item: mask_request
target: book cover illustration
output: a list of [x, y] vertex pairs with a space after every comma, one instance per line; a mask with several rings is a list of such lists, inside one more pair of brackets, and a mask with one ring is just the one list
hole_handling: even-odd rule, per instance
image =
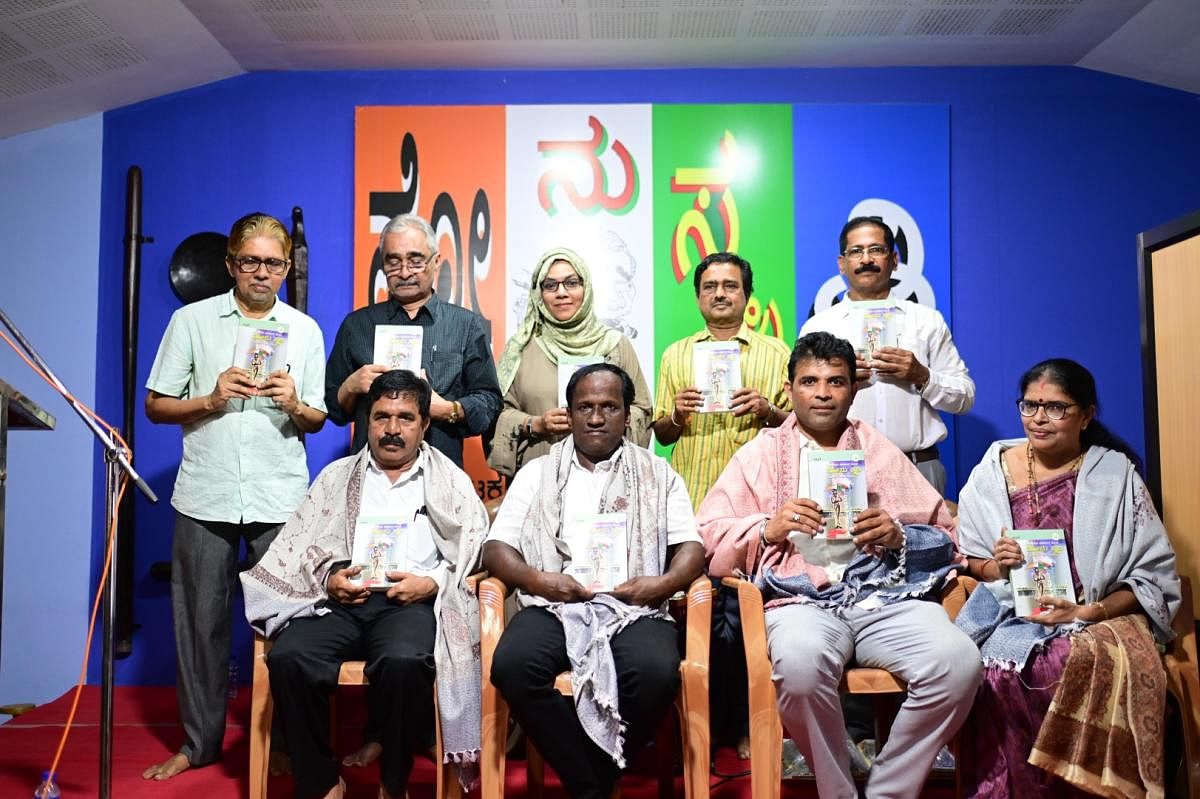
[[570, 379], [578, 369], [584, 366], [603, 362], [602, 358], [595, 356], [563, 356], [558, 360], [557, 369], [558, 407], [563, 408], [567, 407], [566, 394], [566, 388]]
[[1039, 607], [1038, 598], [1042, 596], [1075, 599], [1069, 560], [1064, 531], [1060, 529], [1015, 530], [1005, 533], [1019, 544], [1025, 561], [1023, 565], [1011, 567], [1009, 577], [1012, 588], [1016, 615], [1020, 617], [1029, 617]]
[[610, 591], [628, 579], [627, 540], [627, 517], [625, 513], [606, 513], [575, 516], [566, 520], [563, 529], [563, 539], [569, 551], [570, 561], [566, 571], [585, 587], [596, 592]]
[[233, 365], [246, 370], [254, 383], [263, 383], [272, 372], [287, 368], [287, 351], [288, 325], [284, 323], [253, 319], [241, 318], [238, 332], [233, 361]]
[[695, 343], [693, 350], [693, 361], [695, 384], [702, 394], [704, 402], [698, 412], [729, 412], [732, 408], [732, 395], [742, 387], [740, 365], [740, 348], [737, 341], [707, 341]]
[[809, 489], [808, 496], [820, 506], [825, 523], [823, 531], [828, 538], [848, 537], [857, 515], [868, 507], [865, 456], [862, 450], [836, 450], [832, 451], [810, 451], [808, 462]]
[[879, 348], [900, 346], [898, 311], [890, 300], [856, 302], [855, 306], [861, 309], [862, 317], [862, 330], [858, 350], [860, 356], [865, 360], [871, 360]]
[[423, 337], [423, 328], [416, 325], [377, 325], [375, 331], [373, 364], [386, 366], [389, 370], [406, 369], [419, 377], [421, 368]]
[[407, 551], [409, 523], [398, 521], [391, 517], [361, 517], [356, 521], [351, 566], [361, 566], [362, 570], [357, 577], [349, 580], [353, 584], [376, 590], [385, 590], [396, 583], [387, 579], [387, 572], [410, 572]]

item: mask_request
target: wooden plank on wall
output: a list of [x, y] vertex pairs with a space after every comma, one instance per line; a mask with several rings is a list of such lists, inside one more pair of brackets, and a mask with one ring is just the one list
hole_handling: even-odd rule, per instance
[[[1189, 576], [1194, 585], [1200, 585], [1200, 532], [1191, 526], [1200, 515], [1200, 419], [1197, 415], [1197, 404], [1200, 399], [1200, 360], [1196, 355], [1200, 329], [1200, 239], [1200, 234], [1152, 253], [1153, 324], [1155, 333], [1161, 489], [1163, 505], [1160, 509], [1177, 555], [1179, 574]], [[1195, 592], [1193, 610], [1200, 618], [1200, 592]]]

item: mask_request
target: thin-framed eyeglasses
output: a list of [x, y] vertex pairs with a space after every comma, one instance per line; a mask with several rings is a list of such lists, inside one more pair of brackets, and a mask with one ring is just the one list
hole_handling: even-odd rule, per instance
[[255, 274], [261, 266], [266, 266], [268, 272], [274, 275], [283, 274], [291, 264], [290, 259], [281, 259], [272, 257], [262, 258], [255, 256], [228, 256], [229, 261], [243, 274]]
[[857, 260], [872, 259], [889, 256], [891, 252], [890, 249], [882, 245], [871, 245], [865, 248], [861, 246], [852, 247], [843, 252], [843, 256], [850, 260]]
[[417, 252], [412, 252], [407, 254], [389, 253], [383, 257], [384, 271], [399, 271], [406, 265], [411, 273], [422, 273], [429, 265], [432, 256]]
[[540, 286], [541, 290], [545, 293], [550, 294], [556, 293], [560, 286], [569, 291], [573, 291], [583, 288], [584, 282], [579, 276], [573, 276], [561, 280], [557, 280], [548, 278], [541, 281]]
[[1025, 417], [1034, 417], [1039, 409], [1043, 409], [1048, 419], [1055, 421], [1061, 420], [1066, 416], [1068, 409], [1079, 404], [1054, 401], [1048, 402], [1040, 402], [1021, 399], [1016, 401], [1017, 408], [1020, 414]]

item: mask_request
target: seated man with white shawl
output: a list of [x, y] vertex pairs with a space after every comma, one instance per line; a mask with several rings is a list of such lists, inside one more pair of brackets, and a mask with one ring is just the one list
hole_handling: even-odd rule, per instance
[[[666, 611], [666, 601], [701, 574], [704, 556], [685, 484], [665, 460], [623, 438], [635, 392], [631, 379], [619, 366], [603, 363], [580, 368], [565, 388], [572, 434], [553, 446], [548, 454], [530, 461], [514, 478], [484, 547], [486, 569], [514, 589], [521, 609], [508, 624], [494, 653], [491, 678], [519, 722], [572, 797], [608, 798], [628, 755], [645, 743], [678, 693], [680, 659], [677, 630]], [[571, 552], [565, 537], [581, 546], [576, 530], [595, 521], [603, 513], [614, 535], [624, 537], [624, 563], [591, 545], [591, 553]], [[553, 688], [558, 673], [571, 670], [576, 697], [563, 697]], [[587, 572], [588, 588], [570, 573]], [[593, 579], [602, 570], [615, 585]]]
[[[368, 392], [368, 445], [358, 454], [332, 462], [316, 478], [305, 499], [257, 566], [242, 575], [247, 617], [255, 630], [276, 640], [268, 656], [271, 687], [295, 777], [296, 796], [341, 799], [346, 791], [330, 746], [330, 699], [343, 660], [365, 659], [369, 703], [380, 711], [382, 724], [381, 797], [404, 797], [415, 752], [428, 750], [433, 741], [433, 691], [435, 671], [445, 757], [467, 767], [478, 762], [480, 738], [479, 620], [477, 603], [464, 581], [477, 563], [488, 519], [468, 475], [423, 439], [430, 422], [431, 387], [409, 371], [395, 370], [379, 375]], [[370, 518], [406, 522], [406, 571], [388, 572], [386, 591], [356, 585], [363, 569], [350, 566], [357, 520]]]
[[[737, 452], [696, 512], [712, 576], [752, 575], [765, 596], [767, 637], [782, 722], [813, 769], [821, 799], [854, 799], [858, 794], [851, 776], [838, 688], [846, 663], [886, 669], [907, 682], [909, 691], [868, 778], [866, 796], [916, 797], [939, 750], [953, 735], [968, 713], [981, 674], [972, 642], [952, 625], [937, 599], [946, 577], [963, 562], [957, 552], [953, 523], [944, 502], [904, 453], [869, 423], [847, 419], [856, 383], [855, 353], [848, 342], [821, 331], [799, 338], [789, 359], [788, 376], [793, 413], [779, 428], [767, 429]], [[813, 452], [860, 449], [864, 453], [868, 507], [853, 518], [852, 546], [827, 561], [828, 543], [815, 535], [826, 527], [820, 506], [809, 497], [809, 470]], [[829, 565], [809, 563], [802, 551]]]

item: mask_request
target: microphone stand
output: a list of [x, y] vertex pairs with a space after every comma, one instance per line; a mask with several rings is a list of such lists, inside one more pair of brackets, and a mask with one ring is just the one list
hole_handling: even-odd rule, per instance
[[[130, 453], [116, 443], [113, 438], [96, 423], [71, 396], [64, 384], [57, 377], [4, 311], [0, 307], [0, 321], [13, 335], [19, 344], [50, 380], [54, 388], [59, 392], [104, 448], [104, 458], [106, 466], [105, 538], [106, 544], [109, 531], [114, 529], [117, 513], [117, 502], [121, 473], [125, 472], [142, 493], [152, 502], [157, 502], [156, 495], [132, 467], [129, 461]], [[115, 582], [118, 571], [117, 543], [114, 539], [104, 596], [104, 627], [101, 690], [101, 732], [99, 774], [99, 799], [111, 799], [111, 790], [114, 667], [113, 662], [116, 624]]]

